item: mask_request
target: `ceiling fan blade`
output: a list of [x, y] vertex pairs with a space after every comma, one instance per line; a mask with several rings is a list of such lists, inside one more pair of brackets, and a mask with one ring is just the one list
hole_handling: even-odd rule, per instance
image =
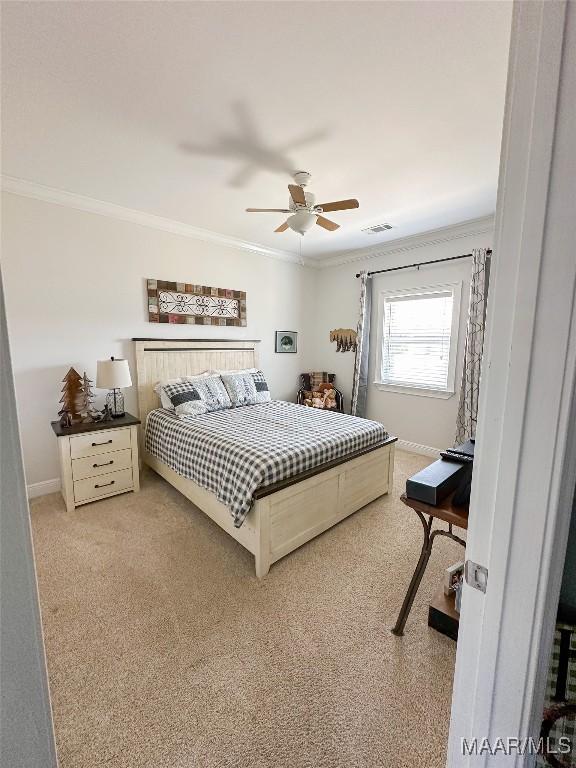
[[289, 213], [292, 212], [288, 209], [274, 209], [252, 208], [248, 208], [247, 207], [246, 212], [276, 212]]
[[320, 226], [330, 231], [334, 231], [340, 227], [340, 225], [318, 214], [316, 223]]
[[284, 232], [289, 226], [287, 221], [286, 221], [277, 228], [276, 227], [275, 232]]
[[297, 185], [290, 184], [288, 187], [293, 201], [297, 204], [306, 205], [306, 202], [303, 188]]
[[323, 210], [325, 212], [340, 210], [354, 209], [359, 207], [359, 202], [355, 199], [349, 199], [345, 200], [337, 201], [332, 202], [319, 204], [319, 205]]

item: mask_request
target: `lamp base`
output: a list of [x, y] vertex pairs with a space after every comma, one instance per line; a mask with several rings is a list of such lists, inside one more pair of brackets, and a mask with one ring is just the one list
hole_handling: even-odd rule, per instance
[[113, 418], [119, 418], [125, 416], [124, 397], [122, 391], [119, 389], [113, 389], [107, 393], [106, 400], [106, 404], [109, 408], [111, 414]]

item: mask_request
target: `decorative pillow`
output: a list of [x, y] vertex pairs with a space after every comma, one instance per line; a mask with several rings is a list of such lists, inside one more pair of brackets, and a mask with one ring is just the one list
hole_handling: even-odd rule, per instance
[[180, 377], [172, 379], [158, 381], [154, 387], [154, 391], [160, 398], [162, 407], [166, 409], [174, 410], [174, 407], [167, 393], [165, 392], [164, 387], [168, 385], [179, 384], [188, 381], [192, 381], [214, 375], [212, 371], [208, 370], [200, 374], [194, 376]]
[[263, 374], [255, 368], [250, 373], [240, 373], [222, 374], [222, 379], [230, 397], [233, 407], [245, 405], [250, 405], [270, 401], [271, 398], [267, 383]]
[[183, 413], [185, 408], [188, 415], [199, 415], [208, 412], [208, 407], [205, 401], [203, 401], [200, 393], [192, 382], [187, 382], [183, 379], [179, 382], [169, 383], [164, 385], [162, 389], [162, 402], [166, 397], [170, 405], [170, 409], [175, 410], [178, 415]]
[[268, 385], [263, 373], [260, 370], [255, 373], [250, 374], [254, 380], [255, 385], [256, 389], [256, 403], [260, 403], [270, 401], [271, 397]]
[[175, 411], [178, 416], [191, 415], [198, 415], [212, 411], [229, 408], [233, 405], [222, 381], [219, 376], [206, 376], [190, 380], [185, 380], [180, 383], [169, 384], [164, 386], [164, 391], [168, 396]]
[[221, 378], [229, 395], [233, 407], [255, 404], [257, 401], [257, 394], [255, 382], [251, 374], [237, 373], [229, 375], [222, 374]]

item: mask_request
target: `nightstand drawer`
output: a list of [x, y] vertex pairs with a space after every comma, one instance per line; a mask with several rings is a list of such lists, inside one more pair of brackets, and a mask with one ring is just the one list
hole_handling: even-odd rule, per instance
[[81, 503], [90, 499], [96, 499], [103, 496], [120, 492], [124, 490], [130, 490], [133, 486], [133, 470], [130, 468], [114, 472], [107, 473], [97, 477], [86, 478], [82, 480], [74, 481], [74, 499], [77, 504]]
[[130, 448], [131, 445], [130, 428], [119, 428], [117, 429], [96, 431], [70, 437], [70, 454], [72, 459], [75, 459]]
[[72, 460], [72, 466], [73, 480], [75, 481], [125, 469], [132, 466], [132, 450], [130, 448], [99, 455], [75, 459]]

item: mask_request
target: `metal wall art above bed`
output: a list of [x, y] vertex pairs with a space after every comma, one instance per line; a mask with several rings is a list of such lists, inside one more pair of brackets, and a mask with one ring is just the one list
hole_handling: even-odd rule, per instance
[[147, 286], [149, 321], [157, 323], [189, 324], [246, 327], [246, 293], [242, 291], [152, 279], [147, 279]]

